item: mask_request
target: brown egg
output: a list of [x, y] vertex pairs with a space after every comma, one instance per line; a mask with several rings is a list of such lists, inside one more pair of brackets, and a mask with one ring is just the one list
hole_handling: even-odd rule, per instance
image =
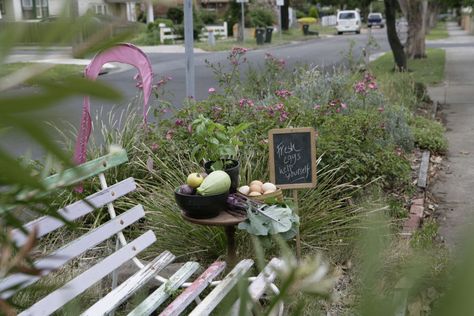
[[255, 192], [262, 193], [262, 189], [261, 185], [257, 184], [259, 183], [255, 183], [250, 185], [250, 192]]
[[249, 195], [250, 196], [259, 196], [263, 195], [259, 192], [253, 191], [254, 192], [250, 192]]
[[255, 180], [251, 182], [250, 185], [250, 186], [254, 184], [259, 184], [257, 185], [261, 186], [264, 184], [262, 182], [258, 180]]

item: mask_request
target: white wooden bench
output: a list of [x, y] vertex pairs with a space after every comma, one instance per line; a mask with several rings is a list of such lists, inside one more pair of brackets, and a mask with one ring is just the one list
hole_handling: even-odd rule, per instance
[[164, 44], [166, 40], [170, 40], [174, 43], [176, 39], [180, 38], [179, 37], [179, 36], [175, 34], [173, 29], [169, 27], [168, 26], [167, 28], [165, 24], [161, 24], [159, 25], [160, 29], [160, 40], [161, 44]]
[[[132, 241], [127, 241], [122, 231], [144, 217], [145, 213], [142, 205], [136, 205], [116, 216], [113, 202], [136, 189], [136, 184], [133, 178], [128, 178], [108, 187], [103, 172], [128, 161], [125, 150], [120, 150], [47, 178], [43, 181], [50, 190], [76, 184], [98, 174], [102, 189], [84, 199], [71, 204], [58, 211], [68, 222], [78, 220], [98, 208], [107, 206], [110, 218], [107, 222], [34, 262], [36, 267], [42, 270], [40, 277], [17, 273], [0, 280], [0, 290], [2, 300], [10, 298], [17, 292], [33, 284], [42, 278], [66, 265], [71, 260], [79, 258], [88, 250], [110, 238], [117, 237], [121, 245], [114, 252], [47, 295], [23, 311], [18, 315], [49, 315], [57, 311], [92, 286], [108, 276], [112, 276], [112, 290], [91, 306], [82, 311], [82, 315], [107, 315], [115, 310], [154, 278], [161, 282], [160, 286], [133, 309], [128, 315], [149, 315], [159, 309], [162, 315], [181, 315], [195, 301], [196, 305], [189, 315], [209, 315], [253, 266], [253, 261], [249, 259], [241, 260], [222, 281], [214, 281], [225, 270], [226, 262], [216, 261], [192, 282], [185, 282], [200, 268], [197, 262], [187, 262], [167, 280], [157, 274], [174, 260], [175, 256], [168, 251], [163, 252], [150, 262], [144, 265], [136, 256], [157, 239], [151, 229]], [[277, 276], [273, 268], [283, 263], [275, 257], [256, 278], [250, 278], [249, 295], [253, 301], [257, 301], [269, 286], [278, 293], [273, 282]], [[54, 217], [45, 216], [23, 225], [27, 232], [36, 229], [37, 238], [43, 237], [64, 226], [64, 222]], [[117, 284], [116, 270], [131, 259], [140, 269], [121, 284]], [[19, 247], [27, 241], [27, 235], [20, 230], [14, 230], [11, 237]], [[180, 286], [186, 289], [166, 307], [161, 306]], [[206, 297], [201, 300], [199, 296], [208, 286], [216, 286]], [[237, 300], [232, 307], [233, 315], [239, 315], [240, 304]], [[10, 290], [16, 284], [18, 288]]]
[[227, 22], [223, 22], [223, 25], [208, 25], [203, 27], [201, 33], [201, 37], [206, 38], [209, 36], [209, 32], [213, 32], [214, 36], [217, 38], [227, 39], [228, 35], [228, 33], [227, 26], [228, 28]]

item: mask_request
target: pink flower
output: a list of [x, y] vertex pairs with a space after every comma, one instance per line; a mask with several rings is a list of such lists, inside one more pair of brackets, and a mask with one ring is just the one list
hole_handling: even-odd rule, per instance
[[354, 87], [355, 92], [359, 94], [365, 95], [366, 93], [366, 86], [364, 82], [363, 81], [359, 81], [361, 82], [356, 83]]
[[369, 82], [367, 86], [368, 86], [368, 88], [372, 90], [376, 90], [378, 87], [376, 82]]
[[315, 104], [313, 108], [315, 109], [313, 110], [319, 110], [321, 107], [321, 105], [317, 104], [316, 105]]
[[158, 81], [156, 85], [158, 87], [159, 87], [164, 84], [165, 84], [165, 80], [162, 79]]
[[286, 98], [292, 95], [292, 93], [290, 91], [286, 90], [276, 90], [275, 93], [278, 97], [285, 98]]
[[143, 84], [141, 76], [138, 72], [133, 78], [133, 79], [137, 81], [136, 86], [137, 88], [141, 89], [143, 88]]
[[170, 129], [171, 130], [168, 130], [165, 137], [167, 140], [171, 140], [173, 137], [174, 131]]
[[231, 54], [234, 55], [239, 55], [244, 54], [249, 50], [246, 48], [239, 47], [235, 47], [233, 48], [232, 49]]
[[341, 103], [341, 108], [343, 109], [347, 109], [347, 104], [345, 103]]
[[271, 107], [270, 106], [267, 110], [269, 116], [272, 117], [274, 116], [275, 112], [275, 110]]
[[375, 76], [374, 76], [368, 72], [367, 71], [364, 75], [364, 81], [367, 82], [371, 82], [375, 80]]
[[158, 144], [154, 143], [150, 146], [150, 148], [152, 151], [156, 151], [159, 147]]
[[284, 108], [284, 104], [280, 103], [279, 103], [275, 105], [275, 110], [280, 111], [282, 111]]
[[265, 54], [265, 59], [273, 59], [274, 58], [272, 54], [267, 52]]
[[175, 124], [177, 126], [184, 126], [185, 123], [184, 120], [180, 119], [176, 119]]
[[340, 113], [341, 111], [340, 107], [339, 109], [338, 107], [336, 110], [337, 113]]
[[289, 116], [289, 113], [285, 111], [282, 111], [280, 114], [279, 120], [281, 121], [279, 122], [283, 122], [287, 120]]
[[244, 98], [239, 101], [239, 106], [242, 107], [246, 106], [251, 107], [255, 106], [254, 105], [253, 101], [249, 99]]
[[208, 89], [208, 93], [211, 94], [216, 92], [215, 88], [212, 87]]

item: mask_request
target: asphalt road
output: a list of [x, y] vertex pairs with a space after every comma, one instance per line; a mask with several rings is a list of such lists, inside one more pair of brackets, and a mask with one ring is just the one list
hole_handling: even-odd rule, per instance
[[[352, 42], [354, 58], [359, 58], [368, 41], [368, 34], [363, 32], [362, 34], [348, 34], [326, 38], [305, 41], [282, 46], [270, 47], [249, 51], [246, 56], [250, 64], [257, 65], [263, 64], [265, 53], [270, 53], [276, 57], [285, 59], [289, 68], [297, 64], [307, 64], [316, 65], [329, 70], [335, 66], [347, 63], [346, 55]], [[148, 53], [156, 77], [169, 76], [173, 78], [166, 86], [170, 101], [179, 108], [185, 98], [185, 67], [184, 54], [176, 53]], [[114, 87], [123, 94], [122, 102], [118, 103], [105, 102], [101, 100], [91, 100], [92, 114], [97, 113], [104, 121], [108, 121], [108, 116], [112, 111], [116, 112], [128, 105], [140, 93], [135, 86], [134, 76], [137, 71], [129, 67], [125, 67], [101, 76], [98, 80], [103, 80]], [[33, 113], [35, 119], [45, 121], [54, 121], [67, 135], [75, 127], [79, 126], [82, 104], [82, 97], [74, 97], [44, 111]], [[196, 95], [197, 100], [207, 98], [209, 87], [218, 87], [211, 70], [206, 65], [205, 60], [215, 63], [219, 62], [226, 63], [227, 53], [219, 52], [215, 53], [195, 53]], [[29, 153], [35, 158], [40, 158], [42, 154], [41, 149], [33, 145], [30, 140], [13, 130], [0, 135], [0, 144], [16, 156]], [[379, 47], [370, 49], [371, 54], [388, 51], [389, 47], [386, 37], [386, 29], [373, 29], [372, 34]], [[31, 92], [35, 88], [27, 87], [16, 89], [12, 93], [24, 93]], [[94, 133], [100, 143], [99, 132], [97, 127]], [[57, 131], [51, 131], [52, 138], [57, 137]]]

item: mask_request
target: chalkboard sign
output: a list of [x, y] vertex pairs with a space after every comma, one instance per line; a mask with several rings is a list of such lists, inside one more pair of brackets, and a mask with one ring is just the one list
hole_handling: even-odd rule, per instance
[[290, 128], [286, 129], [273, 129], [269, 131], [269, 156], [270, 174], [271, 182], [283, 189], [310, 188], [316, 186], [316, 145], [315, 132], [313, 128]]

